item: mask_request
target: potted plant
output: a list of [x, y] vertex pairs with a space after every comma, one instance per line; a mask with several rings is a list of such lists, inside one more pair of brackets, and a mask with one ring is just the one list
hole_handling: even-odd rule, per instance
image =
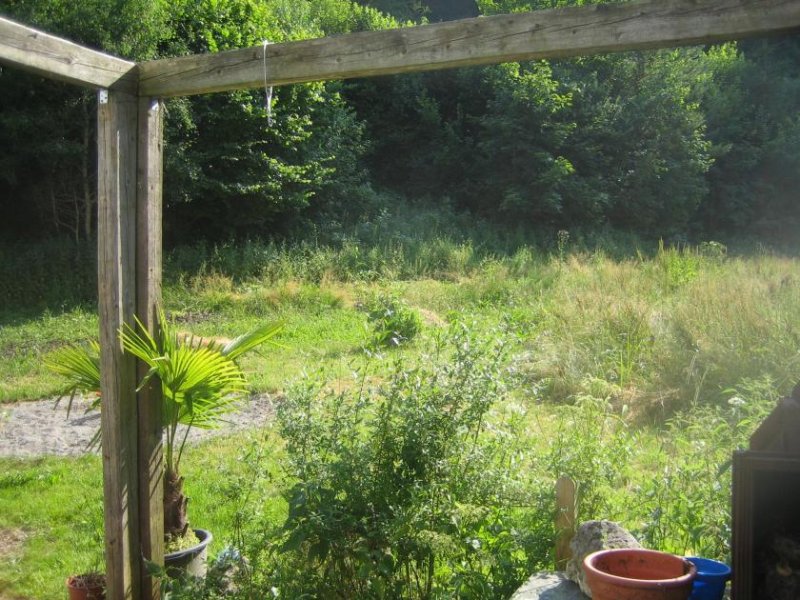
[[102, 573], [92, 572], [83, 574], [70, 576], [66, 581], [66, 586], [68, 590], [68, 600], [105, 600], [105, 577]]
[[[160, 382], [162, 391], [162, 424], [164, 431], [164, 527], [168, 566], [170, 560], [195, 575], [203, 574], [205, 550], [212, 537], [206, 530], [190, 530], [187, 515], [187, 498], [183, 491], [183, 478], [180, 473], [181, 460], [190, 429], [195, 427], [206, 429], [217, 428], [224, 420], [224, 416], [235, 410], [246, 389], [246, 378], [236, 359], [246, 353], [271, 340], [283, 326], [278, 323], [270, 323], [257, 327], [225, 344], [182, 335], [167, 321], [162, 309], [158, 311], [159, 336], [152, 336], [137, 318], [135, 326], [125, 325], [120, 333], [124, 349], [148, 365], [149, 370], [140, 383], [139, 389], [155, 377]], [[94, 393], [99, 396], [90, 407], [99, 408], [100, 374], [99, 344], [93, 342], [87, 347], [70, 346], [59, 351], [46, 362], [50, 369], [67, 378], [69, 383], [63, 395], [70, 395], [70, 408], [76, 393]]]

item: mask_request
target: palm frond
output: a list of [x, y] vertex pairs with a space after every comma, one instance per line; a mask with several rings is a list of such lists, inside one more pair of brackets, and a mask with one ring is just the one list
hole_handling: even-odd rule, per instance
[[90, 341], [88, 345], [80, 346], [70, 346], [59, 349], [45, 359], [44, 364], [51, 371], [65, 378], [67, 384], [60, 394], [61, 398], [69, 396], [71, 410], [72, 401], [77, 394], [99, 394], [101, 386], [100, 373], [100, 351], [99, 344], [95, 341]]
[[[152, 335], [137, 317], [133, 325], [124, 324], [119, 333], [124, 350], [148, 365], [149, 369], [139, 386], [139, 390], [155, 377], [159, 380], [163, 394], [162, 415], [167, 434], [167, 459], [173, 468], [179, 463], [183, 448], [183, 442], [176, 448], [175, 432], [178, 424], [205, 429], [215, 428], [224, 423], [224, 416], [237, 408], [237, 403], [247, 391], [245, 376], [235, 359], [267, 342], [274, 344], [273, 338], [283, 327], [283, 323], [270, 323], [255, 328], [225, 345], [214, 343], [204, 346], [182, 338], [167, 320], [163, 309], [159, 309], [157, 315], [158, 335]], [[66, 393], [70, 394], [70, 407], [76, 393], [100, 392], [100, 348], [96, 341], [87, 347], [71, 347], [62, 349], [45, 362], [49, 368], [67, 379]], [[93, 439], [93, 444], [99, 440], [99, 431]]]
[[202, 428], [216, 427], [221, 416], [235, 409], [235, 400], [246, 391], [246, 380], [239, 366], [229, 357], [222, 354], [219, 349], [193, 345], [181, 341], [164, 316], [163, 311], [159, 311], [159, 323], [162, 334], [158, 343], [137, 320], [137, 328], [126, 326], [121, 333], [124, 348], [152, 367], [147, 377], [157, 376], [161, 383], [165, 402], [164, 415], [168, 423], [181, 423]]
[[[165, 353], [156, 340], [138, 318], [134, 316], [135, 320], [135, 326], [124, 323], [120, 331], [120, 337], [126, 351], [132, 354], [150, 366], [154, 367], [154, 361]], [[161, 317], [161, 312], [159, 316], [159, 322]]]
[[250, 331], [236, 338], [227, 344], [222, 348], [221, 353], [232, 359], [236, 359], [243, 354], [267, 342], [275, 345], [275, 342], [271, 339], [281, 331], [284, 325], [281, 321], [273, 323], [268, 323], [262, 326], [257, 327]]

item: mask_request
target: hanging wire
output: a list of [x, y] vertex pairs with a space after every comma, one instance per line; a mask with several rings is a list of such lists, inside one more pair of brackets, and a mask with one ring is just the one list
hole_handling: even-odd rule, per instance
[[266, 38], [263, 42], [263, 64], [264, 84], [265, 92], [264, 107], [267, 112], [267, 122], [269, 126], [273, 126], [272, 109], [273, 87], [268, 84], [267, 61], [267, 47], [270, 42]]

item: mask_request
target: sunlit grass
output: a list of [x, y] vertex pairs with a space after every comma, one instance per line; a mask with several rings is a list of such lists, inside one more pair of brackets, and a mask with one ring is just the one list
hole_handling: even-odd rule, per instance
[[[52, 599], [65, 597], [64, 581], [68, 575], [103, 569], [103, 505], [102, 464], [97, 454], [78, 458], [46, 458], [31, 460], [0, 459], [0, 538], [4, 544], [0, 554], [0, 596], [7, 592], [14, 598]], [[278, 474], [274, 456], [280, 451], [280, 443], [266, 430], [211, 440], [187, 450], [183, 468], [189, 502], [189, 516], [192, 526], [211, 530], [216, 540], [212, 549], [214, 555], [233, 540], [236, 511], [246, 511], [250, 518], [256, 515], [264, 522], [278, 524], [285, 516], [286, 508], [270, 478], [258, 479], [258, 486], [251, 483], [266, 473]], [[236, 492], [249, 481], [248, 497]], [[257, 461], [261, 471], [256, 473], [253, 466]], [[252, 460], [255, 453], [261, 457], [258, 461]]]
[[[351, 371], [369, 361], [373, 376], [379, 379], [386, 364], [369, 357], [372, 352], [414, 358], [451, 322], [460, 321], [485, 332], [499, 325], [520, 342], [512, 365], [519, 384], [512, 397], [527, 412], [529, 444], [534, 456], [530, 480], [547, 494], [558, 471], [570, 472], [595, 494], [595, 512], [584, 517], [616, 517], [653, 544], [668, 550], [697, 549], [705, 540], [687, 537], [682, 520], [690, 500], [715, 529], [706, 550], [725, 555], [729, 472], [717, 477], [716, 470], [754, 424], [733, 431], [729, 398], [750, 388], [755, 415], [797, 381], [800, 368], [800, 283], [797, 259], [766, 255], [742, 257], [711, 256], [697, 249], [662, 249], [653, 255], [613, 259], [600, 252], [576, 252], [550, 257], [526, 248], [505, 256], [480, 257], [462, 245], [444, 242], [427, 252], [416, 249], [417, 265], [402, 278], [386, 277], [407, 263], [387, 257], [304, 252], [302, 265], [286, 259], [281, 269], [293, 277], [260, 276], [242, 277], [207, 270], [166, 281], [166, 312], [189, 334], [230, 339], [263, 321], [282, 320], [286, 325], [275, 346], [246, 358], [244, 364], [254, 391], [280, 393], [291, 379], [324, 368], [335, 385], [347, 385]], [[9, 557], [0, 554], [0, 593], [32, 598], [61, 598], [65, 576], [101, 564], [102, 482], [100, 460], [92, 456], [79, 459], [0, 460], [0, 534], [15, 540]], [[255, 445], [252, 437], [241, 434], [190, 449], [184, 468], [193, 525], [212, 529], [218, 541], [213, 552], [235, 538], [238, 522], [257, 517], [276, 526], [287, 511], [278, 491], [285, 488], [276, 460], [282, 449], [273, 433]], [[91, 308], [55, 310], [7, 309], [0, 316], [0, 401], [51, 397], [61, 384], [41, 367], [44, 358], [57, 347], [95, 336], [98, 318]], [[363, 305], [378, 292], [398, 297], [421, 315], [422, 334], [399, 349], [375, 349]], [[346, 259], [386, 270], [374, 278], [344, 277]], [[598, 435], [584, 433], [599, 419], [624, 419], [621, 438], [608, 428]], [[242, 506], [237, 492], [249, 481], [258, 481], [258, 493]], [[656, 501], [671, 511], [672, 524], [654, 518]], [[619, 459], [613, 465], [601, 454], [608, 449]], [[258, 447], [264, 456], [256, 464], [251, 458]], [[589, 482], [593, 472], [604, 469], [607, 474]], [[683, 494], [668, 492], [675, 483]], [[704, 440], [713, 427], [715, 438]]]

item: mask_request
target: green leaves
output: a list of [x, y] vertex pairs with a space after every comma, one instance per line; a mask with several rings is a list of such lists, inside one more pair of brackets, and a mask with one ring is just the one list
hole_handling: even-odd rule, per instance
[[493, 332], [492, 340], [475, 337], [466, 326], [457, 325], [439, 341], [431, 351], [411, 366], [398, 359], [387, 379], [373, 387], [366, 374], [341, 393], [331, 392], [315, 378], [293, 388], [278, 408], [282, 436], [286, 442], [287, 470], [294, 484], [285, 492], [289, 510], [278, 546], [284, 559], [302, 564], [303, 571], [293, 576], [302, 583], [286, 581], [282, 593], [297, 598], [306, 593], [315, 597], [414, 598], [450, 597], [455, 589], [463, 591], [477, 586], [486, 592], [475, 597], [509, 597], [525, 569], [526, 548], [513, 530], [522, 511], [514, 510], [522, 501], [519, 471], [513, 471], [505, 458], [518, 452], [521, 437], [513, 422], [496, 414], [506, 394], [505, 346], [501, 332]]
[[236, 363], [216, 349], [192, 344], [192, 340], [181, 340], [176, 332], [172, 331], [162, 311], [159, 315], [159, 327], [161, 331], [161, 341], [156, 341], [137, 319], [137, 328], [125, 325], [121, 334], [125, 350], [136, 356], [151, 368], [143, 380], [140, 388], [155, 376], [160, 381], [165, 402], [165, 415], [168, 421], [204, 428], [211, 428], [218, 425], [219, 417], [233, 409], [235, 398], [245, 391], [245, 377]]
[[249, 332], [238, 337], [224, 346], [221, 350], [222, 354], [233, 360], [253, 349], [271, 340], [274, 336], [278, 334], [283, 327], [283, 323], [268, 323], [254, 329]]
[[372, 329], [372, 344], [377, 347], [397, 347], [414, 339], [422, 328], [422, 322], [418, 313], [407, 305], [403, 300], [390, 294], [378, 294], [369, 301], [366, 308], [369, 323]]
[[99, 394], [101, 385], [100, 374], [100, 347], [96, 341], [92, 341], [86, 346], [70, 346], [60, 349], [45, 359], [45, 367], [65, 378], [67, 382], [61, 396], [69, 395], [69, 409], [76, 394], [96, 394], [97, 398], [90, 407], [97, 408], [100, 402]]
[[177, 472], [186, 436], [179, 446], [176, 437], [178, 424], [206, 429], [218, 427], [225, 414], [235, 410], [237, 400], [246, 392], [246, 379], [235, 359], [263, 344], [272, 340], [282, 327], [280, 323], [270, 323], [257, 327], [222, 347], [213, 341], [206, 345], [202, 339], [182, 336], [168, 323], [163, 310], [158, 311], [159, 336], [154, 338], [137, 318], [135, 327], [125, 324], [120, 334], [125, 349], [150, 367], [139, 388], [155, 377], [160, 382], [163, 396], [163, 416], [167, 434], [166, 451], [167, 468]]
[[[150, 368], [138, 386], [139, 391], [154, 379], [160, 383], [163, 401], [162, 413], [166, 436], [167, 468], [177, 471], [185, 439], [179, 443], [176, 437], [178, 425], [201, 428], [210, 429], [220, 425], [225, 414], [235, 410], [237, 402], [246, 391], [246, 378], [236, 360], [246, 353], [272, 341], [282, 328], [282, 323], [268, 323], [259, 326], [224, 345], [198, 338], [181, 336], [168, 321], [163, 310], [159, 310], [157, 317], [158, 335], [152, 335], [137, 317], [133, 326], [126, 323], [119, 333], [124, 350], [146, 364]], [[98, 342], [91, 342], [88, 347], [69, 347], [56, 352], [46, 363], [48, 368], [68, 379], [64, 394], [70, 394], [70, 405], [76, 393], [100, 393], [100, 348]], [[100, 404], [99, 398], [91, 407], [98, 408]]]

